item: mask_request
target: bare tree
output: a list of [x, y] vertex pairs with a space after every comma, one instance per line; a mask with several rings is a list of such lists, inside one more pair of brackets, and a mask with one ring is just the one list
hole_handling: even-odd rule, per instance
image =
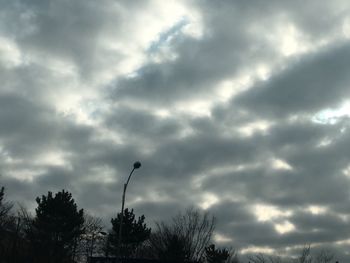
[[8, 247], [9, 243], [7, 239], [8, 237], [8, 233], [12, 231], [15, 227], [14, 221], [11, 219], [12, 215], [11, 214], [11, 210], [13, 206], [12, 203], [5, 201], [5, 189], [4, 187], [0, 187], [0, 258], [5, 258], [6, 250], [8, 250]]
[[279, 256], [269, 256], [268, 258], [270, 263], [282, 263], [283, 262], [281, 257]]
[[312, 263], [313, 259], [311, 255], [311, 249], [310, 245], [306, 245], [308, 246], [304, 246], [301, 252], [301, 254], [298, 259], [298, 262], [301, 263]]
[[311, 253], [311, 245], [305, 245], [302, 249], [299, 256], [296, 258], [283, 258], [279, 256], [273, 256], [265, 255], [261, 253], [254, 255], [248, 256], [249, 262], [252, 263], [280, 263], [284, 262], [307, 263], [330, 263], [334, 261], [335, 255], [333, 252], [327, 249], [321, 249], [317, 254]]
[[2, 187], [0, 189], [0, 231], [5, 229], [9, 222], [8, 217], [9, 219], [10, 212], [13, 206], [13, 204], [5, 200], [5, 189], [6, 188]]
[[316, 262], [319, 263], [328, 263], [332, 262], [335, 256], [335, 254], [329, 250], [327, 249], [322, 249], [316, 256]]
[[215, 219], [208, 214], [193, 208], [189, 208], [184, 213], [180, 213], [172, 219], [171, 223], [167, 224], [163, 222], [156, 224], [156, 231], [150, 236], [150, 248], [152, 251], [154, 256], [161, 259], [174, 260], [182, 261], [183, 260], [198, 261], [203, 259], [205, 248], [209, 245], [215, 225]]
[[254, 255], [248, 256], [249, 261], [252, 263], [281, 263], [283, 262], [281, 257], [280, 256], [266, 255], [262, 253], [259, 253]]
[[102, 252], [102, 249], [103, 235], [101, 234], [104, 227], [103, 226], [102, 219], [85, 213], [84, 217], [85, 221], [84, 222], [84, 234], [81, 235], [77, 241], [77, 249], [76, 253], [81, 255], [82, 257], [87, 259], [87, 258], [92, 256], [96, 253]]
[[335, 257], [335, 254], [331, 251], [327, 249], [321, 249], [316, 255], [315, 253], [313, 257], [311, 251], [311, 247], [312, 246], [308, 245], [303, 248], [297, 262], [300, 263], [331, 263]]
[[257, 254], [248, 256], [249, 261], [253, 263], [268, 263], [268, 259], [267, 258], [264, 254], [260, 253]]
[[240, 263], [240, 262], [237, 251], [235, 249], [231, 248], [229, 251], [229, 256], [227, 260], [226, 259], [226, 263]]
[[18, 203], [17, 216], [12, 215], [10, 219], [12, 222], [12, 226], [11, 233], [12, 231], [11, 237], [12, 235], [11, 242], [11, 247], [10, 258], [15, 262], [20, 262], [24, 261], [30, 257], [30, 243], [28, 239], [28, 234], [31, 230], [32, 224], [32, 217], [28, 211], [23, 205]]

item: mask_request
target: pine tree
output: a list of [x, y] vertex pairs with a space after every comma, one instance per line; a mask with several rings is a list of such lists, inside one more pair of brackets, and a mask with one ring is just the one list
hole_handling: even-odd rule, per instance
[[[126, 257], [130, 257], [143, 242], [149, 238], [151, 232], [151, 228], [147, 228], [146, 224], [144, 223], [145, 219], [144, 215], [140, 216], [136, 221], [135, 216], [133, 209], [130, 211], [126, 208], [124, 211], [123, 219], [122, 232], [122, 242], [120, 245], [120, 252], [119, 256]], [[111, 249], [113, 254], [118, 255], [118, 246], [119, 230], [121, 218], [121, 213], [118, 213], [117, 218], [111, 218], [112, 227], [112, 231], [110, 234], [110, 243]]]
[[29, 233], [33, 246], [34, 251], [36, 251], [36, 257], [41, 258], [37, 261], [50, 262], [64, 262], [73, 257], [77, 239], [83, 232], [84, 216], [83, 209], [79, 210], [70, 192], [62, 190], [54, 195], [49, 191], [47, 196], [44, 195], [40, 198], [35, 199], [38, 205], [36, 209], [36, 216], [33, 221], [31, 233]]

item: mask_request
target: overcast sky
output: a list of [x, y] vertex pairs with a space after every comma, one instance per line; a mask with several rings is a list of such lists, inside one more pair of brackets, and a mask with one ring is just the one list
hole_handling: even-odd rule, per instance
[[220, 244], [237, 248], [243, 252], [272, 252], [283, 255], [290, 254], [309, 243], [335, 249], [340, 259], [345, 258], [350, 246], [350, 49], [350, 2], [346, 0], [263, 0], [195, 0], [191, 1], [135, 0], [50, 0], [0, 0], [0, 184], [6, 186], [8, 199], [23, 204], [32, 211], [36, 207], [35, 198], [50, 191], [65, 189], [71, 192], [79, 207], [108, 221], [120, 208], [122, 186], [136, 160], [141, 161], [143, 167], [135, 172], [128, 188], [126, 206], [134, 208], [137, 215], [144, 214], [150, 224], [156, 220], [164, 220], [190, 206], [201, 207], [217, 217], [216, 240]]

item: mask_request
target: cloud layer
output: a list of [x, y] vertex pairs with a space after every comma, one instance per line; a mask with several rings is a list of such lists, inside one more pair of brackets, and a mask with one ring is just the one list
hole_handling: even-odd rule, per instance
[[155, 220], [166, 220], [178, 211], [190, 206], [197, 206], [214, 214], [218, 221], [216, 235], [217, 242], [240, 249], [242, 253], [272, 251], [284, 255], [293, 255], [306, 243], [334, 248], [342, 261], [349, 258], [345, 253], [348, 245], [350, 168], [349, 151], [349, 91], [350, 31], [349, 2], [340, 0], [334, 1], [253, 1], [144, 1], [25, 1], [17, 0], [0, 4], [0, 184], [7, 187], [8, 198], [20, 202], [33, 209], [36, 196], [64, 188], [72, 192], [79, 205], [89, 211], [103, 217], [106, 222], [119, 210], [122, 186], [135, 159], [143, 162], [128, 188], [127, 206], [134, 207], [137, 213], [144, 213], [150, 224]]

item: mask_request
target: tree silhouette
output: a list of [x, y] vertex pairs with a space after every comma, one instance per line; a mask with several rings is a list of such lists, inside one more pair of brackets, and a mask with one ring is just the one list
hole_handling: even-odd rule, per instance
[[101, 254], [103, 245], [102, 244], [104, 238], [102, 234], [103, 226], [102, 218], [93, 216], [85, 213], [84, 218], [85, 219], [84, 226], [84, 234], [83, 234], [79, 237], [78, 244], [78, 249], [79, 255], [86, 259], [90, 257], [94, 256], [95, 252]]
[[[172, 222], [170, 224], [162, 222], [156, 224], [157, 228], [150, 238], [150, 247], [154, 256], [159, 259], [166, 260], [174, 260], [179, 262], [184, 260], [189, 261], [201, 261], [204, 255], [205, 249], [209, 244], [215, 224], [215, 220], [214, 217], [210, 217], [208, 213], [203, 213], [193, 208], [189, 208], [184, 213], [180, 213], [176, 216], [172, 218]], [[175, 254], [176, 254], [176, 258], [170, 258]]]
[[211, 244], [211, 245], [205, 248], [205, 253], [206, 261], [209, 263], [222, 263], [226, 261], [228, 259], [230, 255], [228, 250], [226, 249], [217, 249], [214, 244]]
[[29, 235], [32, 242], [34, 251], [40, 251], [40, 253], [36, 253], [36, 262], [64, 262], [73, 257], [77, 239], [83, 232], [84, 216], [83, 209], [78, 210], [74, 200], [69, 192], [63, 190], [54, 195], [49, 191], [47, 196], [44, 195], [40, 198], [35, 199], [38, 205], [36, 209], [36, 216], [33, 221], [31, 230]]
[[146, 224], [144, 223], [145, 217], [144, 215], [140, 216], [136, 221], [135, 216], [133, 209], [130, 211], [126, 208], [123, 215], [122, 242], [119, 249], [120, 254], [118, 255], [118, 246], [119, 228], [121, 220], [121, 213], [118, 213], [117, 217], [111, 219], [112, 227], [112, 231], [110, 234], [109, 241], [110, 249], [113, 254], [123, 257], [130, 257], [143, 242], [149, 238], [151, 232], [151, 228], [147, 228]]
[[181, 235], [174, 233], [166, 225], [162, 225], [162, 229], [160, 232], [158, 228], [158, 230], [155, 234], [151, 236], [151, 248], [154, 252], [154, 256], [159, 259], [166, 262], [183, 262], [190, 261], [190, 252], [186, 242], [185, 238]]
[[13, 205], [5, 200], [5, 189], [6, 188], [2, 187], [0, 189], [0, 231], [3, 231], [8, 223], [8, 218], [11, 208], [12, 210]]
[[12, 203], [5, 201], [5, 188], [1, 186], [0, 191], [0, 259], [5, 257], [5, 252], [8, 248], [10, 243], [8, 240], [9, 232], [14, 228], [15, 224], [10, 215], [12, 207]]

